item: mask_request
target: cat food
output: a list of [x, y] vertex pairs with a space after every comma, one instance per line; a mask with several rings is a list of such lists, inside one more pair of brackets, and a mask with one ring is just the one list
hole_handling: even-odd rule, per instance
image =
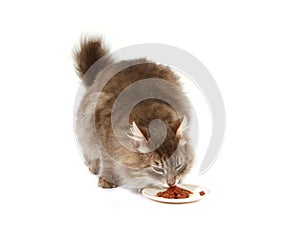
[[172, 199], [179, 199], [188, 198], [190, 194], [194, 194], [191, 191], [181, 188], [177, 186], [172, 186], [174, 187], [169, 187], [166, 191], [160, 192], [159, 191], [156, 195], [159, 197], [167, 198]]
[[200, 196], [204, 196], [205, 194], [205, 192], [203, 191], [201, 191], [199, 192]]

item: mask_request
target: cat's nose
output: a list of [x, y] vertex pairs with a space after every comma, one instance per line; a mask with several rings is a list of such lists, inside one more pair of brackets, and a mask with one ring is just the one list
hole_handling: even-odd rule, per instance
[[169, 186], [170, 187], [171, 187], [175, 186], [176, 180], [175, 176], [174, 178], [168, 180], [167, 183]]

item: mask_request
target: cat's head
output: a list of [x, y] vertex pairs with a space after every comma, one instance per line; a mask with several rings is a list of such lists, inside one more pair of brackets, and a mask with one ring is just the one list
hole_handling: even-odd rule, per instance
[[165, 123], [166, 129], [166, 134], [162, 143], [152, 151], [153, 142], [149, 141], [150, 138], [155, 139], [156, 132], [154, 130], [151, 137], [148, 128], [140, 127], [135, 123], [133, 122], [131, 126], [132, 138], [137, 151], [141, 153], [146, 153], [149, 155], [148, 166], [146, 169], [148, 178], [150, 178], [157, 184], [167, 184], [172, 186], [179, 182], [182, 178], [188, 172], [191, 167], [192, 161], [194, 156], [194, 152], [191, 146], [188, 142], [188, 138], [186, 133], [187, 127], [187, 122], [186, 118], [181, 118], [172, 122]]

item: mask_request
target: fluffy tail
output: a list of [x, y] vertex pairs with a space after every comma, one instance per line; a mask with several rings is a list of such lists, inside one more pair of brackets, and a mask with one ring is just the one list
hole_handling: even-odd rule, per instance
[[[88, 75], [90, 76], [85, 76], [85, 74], [92, 65], [98, 60], [102, 57], [107, 54], [107, 50], [105, 49], [103, 45], [102, 39], [101, 37], [97, 38], [88, 38], [86, 37], [81, 40], [80, 46], [79, 48], [74, 50], [74, 54], [75, 66], [78, 76], [83, 80], [87, 87], [93, 84], [97, 72], [95, 72], [91, 74]], [[102, 65], [103, 66], [97, 66], [97, 70], [100, 71], [102, 67], [103, 69], [104, 67], [104, 63], [106, 64], [110, 60], [106, 60]]]

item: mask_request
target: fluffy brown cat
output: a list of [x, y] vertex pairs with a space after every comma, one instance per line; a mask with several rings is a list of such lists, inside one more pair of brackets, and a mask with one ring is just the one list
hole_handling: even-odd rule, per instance
[[[186, 132], [188, 128], [189, 118], [189, 102], [186, 96], [178, 92], [178, 88], [182, 91], [178, 76], [168, 67], [143, 59], [127, 60], [116, 62], [111, 58], [107, 58], [92, 71], [90, 67], [107, 53], [100, 38], [83, 38], [80, 47], [74, 51], [75, 66], [78, 74], [85, 84], [85, 93], [80, 103], [78, 111], [75, 130], [78, 141], [81, 147], [85, 162], [91, 172], [99, 176], [99, 186], [105, 188], [111, 188], [119, 186], [141, 188], [151, 185], [167, 185], [172, 186], [178, 183], [191, 168], [194, 154]], [[163, 80], [174, 86], [168, 86], [159, 83], [155, 83], [143, 88], [140, 93], [160, 93], [166, 100], [151, 98], [145, 99], [134, 106], [127, 121], [124, 116], [127, 103], [118, 108], [115, 113], [120, 125], [115, 126], [113, 130], [111, 117], [113, 106], [120, 93], [134, 83], [153, 78]], [[155, 148], [151, 139], [161, 140], [160, 128], [150, 128], [152, 120], [161, 120], [165, 126], [165, 135], [161, 144]], [[104, 78], [110, 75], [112, 68], [104, 68], [111, 64], [113, 69], [121, 70], [112, 77], [99, 93], [99, 89]], [[123, 139], [133, 148], [126, 147], [120, 143], [119, 139]], [[175, 108], [166, 101], [171, 101], [179, 105]], [[139, 96], [139, 92], [135, 92], [134, 96]], [[115, 134], [120, 135], [118, 140]]]

